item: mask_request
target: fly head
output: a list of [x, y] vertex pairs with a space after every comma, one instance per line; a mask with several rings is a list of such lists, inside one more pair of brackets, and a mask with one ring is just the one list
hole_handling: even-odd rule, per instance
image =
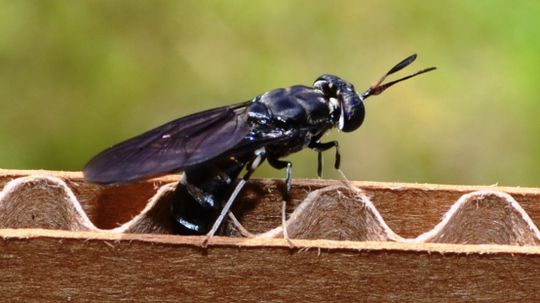
[[363, 122], [365, 115], [365, 110], [363, 102], [363, 97], [356, 92], [352, 84], [334, 75], [325, 74], [321, 76], [314, 82], [313, 86], [324, 94], [324, 98], [334, 105], [339, 112], [339, 118], [336, 126], [340, 131], [349, 132], [356, 130]]
[[387, 83], [383, 83], [387, 76], [397, 72], [414, 62], [418, 55], [413, 54], [397, 64], [382, 77], [372, 85], [364, 92], [360, 94], [356, 92], [352, 84], [334, 75], [327, 74], [319, 77], [313, 84], [314, 88], [319, 90], [323, 93], [324, 97], [339, 113], [339, 119], [336, 119], [336, 126], [340, 131], [349, 132], [356, 130], [361, 125], [364, 120], [365, 114], [364, 100], [369, 97], [374, 95], [378, 95], [388, 88], [397, 83], [427, 72], [433, 71], [435, 67], [426, 68], [413, 73], [407, 76]]

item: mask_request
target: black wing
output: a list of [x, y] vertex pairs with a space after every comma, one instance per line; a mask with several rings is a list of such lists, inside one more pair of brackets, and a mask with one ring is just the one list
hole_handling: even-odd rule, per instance
[[84, 170], [84, 176], [88, 181], [98, 183], [116, 183], [132, 181], [178, 171], [195, 166], [226, 153], [240, 143], [251, 129], [247, 123], [246, 107], [249, 102], [236, 105], [217, 108], [205, 111], [172, 121], [107, 149], [102, 152], [89, 161]]

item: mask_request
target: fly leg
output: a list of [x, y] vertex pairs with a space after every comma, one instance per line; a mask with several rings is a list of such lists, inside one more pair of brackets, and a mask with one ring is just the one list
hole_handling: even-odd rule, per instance
[[289, 198], [289, 194], [291, 189], [292, 177], [292, 163], [289, 161], [284, 161], [274, 158], [268, 158], [268, 161], [271, 166], [277, 169], [287, 168], [285, 184], [285, 189], [284, 198], [282, 201], [282, 221], [283, 237], [288, 243], [291, 248], [295, 246], [290, 239], [288, 235], [286, 220], [286, 211], [287, 201]]
[[243, 178], [239, 181], [234, 190], [225, 204], [220, 214], [214, 223], [211, 229], [207, 234], [202, 244], [203, 248], [207, 246], [209, 240], [213, 237], [220, 226], [224, 218], [229, 212], [230, 208], [247, 181], [253, 173], [258, 166], [263, 162], [266, 157], [266, 153], [263, 147], [260, 149], [255, 151], [255, 158], [247, 164], [247, 171]]
[[334, 165], [335, 169], [341, 172], [340, 169], [341, 156], [340, 154], [338, 141], [332, 141], [324, 143], [318, 141], [310, 144], [308, 147], [318, 152], [318, 160], [317, 175], [320, 179], [322, 176], [322, 171], [323, 165], [322, 152], [330, 149], [335, 147], [336, 151], [335, 156], [335, 161]]
[[277, 169], [282, 169], [286, 168], [287, 169], [285, 182], [286, 187], [285, 188], [285, 194], [284, 192], [285, 199], [288, 199], [289, 193], [291, 188], [292, 174], [292, 163], [289, 161], [283, 161], [276, 158], [268, 158], [268, 161], [271, 166]]
[[318, 165], [317, 174], [320, 179], [322, 175], [322, 167], [323, 163], [322, 158], [322, 152], [334, 147], [336, 148], [334, 168], [338, 171], [346, 185], [351, 189], [358, 191], [347, 178], [344, 173], [340, 168], [341, 157], [339, 149], [339, 145], [338, 141], [332, 141], [324, 143], [318, 142], [310, 143], [309, 147], [318, 152]]

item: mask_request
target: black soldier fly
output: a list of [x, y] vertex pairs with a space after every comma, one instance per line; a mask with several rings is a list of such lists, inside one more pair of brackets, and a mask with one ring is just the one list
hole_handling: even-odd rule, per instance
[[[206, 234], [210, 237], [215, 233], [245, 183], [257, 167], [265, 160], [276, 169], [286, 169], [285, 198], [290, 190], [292, 163], [281, 158], [308, 147], [318, 152], [318, 175], [321, 176], [321, 153], [332, 148], [336, 149], [335, 168], [340, 169], [340, 155], [337, 141], [321, 142], [322, 135], [334, 127], [344, 132], [354, 131], [362, 124], [365, 115], [364, 100], [370, 96], [379, 94], [396, 83], [436, 69], [433, 67], [421, 70], [400, 79], [383, 84], [386, 77], [406, 67], [416, 59], [416, 55], [412, 55], [400, 62], [364, 92], [358, 95], [353, 85], [334, 75], [323, 75], [316, 79], [312, 87], [299, 85], [271, 90], [243, 103], [215, 108], [177, 119], [106, 149], [89, 161], [84, 170], [84, 177], [91, 182], [105, 184], [123, 183], [180, 171], [185, 172], [175, 191], [176, 196], [172, 206], [172, 215], [178, 234]], [[237, 178], [245, 168], [245, 173], [238, 183]]]

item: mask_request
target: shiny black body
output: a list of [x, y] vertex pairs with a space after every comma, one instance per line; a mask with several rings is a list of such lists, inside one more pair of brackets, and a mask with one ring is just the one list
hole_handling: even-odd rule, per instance
[[[294, 86], [289, 88], [273, 90], [255, 98], [242, 106], [243, 110], [237, 114], [242, 115], [249, 126], [249, 130], [241, 141], [236, 144], [233, 151], [226, 153], [212, 161], [185, 170], [181, 182], [183, 186], [178, 186], [173, 204], [173, 210], [178, 234], [206, 234], [221, 211], [223, 201], [229, 196], [242, 169], [256, 158], [256, 154], [252, 152], [260, 148], [264, 148], [269, 163], [281, 169], [279, 159], [292, 153], [311, 145], [316, 144], [325, 131], [331, 128], [339, 117], [328, 105], [322, 92], [306, 86]], [[228, 139], [224, 133], [224, 140]]]
[[[171, 215], [180, 234], [204, 234], [208, 232], [223, 208], [223, 204], [231, 194], [242, 171], [246, 169], [243, 179], [247, 179], [265, 158], [275, 169], [287, 168], [287, 192], [290, 187], [291, 163], [280, 159], [308, 147], [320, 153], [332, 147], [336, 148], [336, 169], [339, 165], [339, 155], [336, 142], [320, 142], [321, 137], [330, 129], [335, 127], [342, 131], [349, 132], [358, 128], [363, 122], [365, 113], [363, 100], [369, 96], [378, 94], [395, 83], [433, 69], [431, 68], [381, 86], [384, 77], [361, 95], [356, 92], [353, 85], [334, 75], [324, 75], [318, 78], [312, 87], [298, 86], [272, 90], [244, 103], [212, 109], [175, 120], [112, 147], [99, 154], [88, 163], [84, 171], [85, 178], [91, 182], [110, 184], [127, 182], [178, 171], [184, 171], [181, 183], [176, 190]], [[396, 65], [387, 75], [397, 71], [411, 63], [417, 57], [413, 55]]]
[[222, 207], [222, 202], [226, 200], [235, 184], [238, 176], [242, 170], [247, 164], [251, 156], [245, 155], [222, 159], [197, 168], [187, 169], [184, 173], [180, 185], [176, 188], [172, 206], [172, 212], [177, 234], [191, 235], [204, 234], [209, 231], [220, 212]]

